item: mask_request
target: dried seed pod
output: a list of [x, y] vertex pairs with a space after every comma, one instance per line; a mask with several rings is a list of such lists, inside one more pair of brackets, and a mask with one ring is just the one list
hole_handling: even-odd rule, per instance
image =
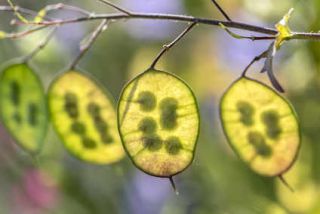
[[123, 90], [118, 103], [118, 125], [121, 138], [124, 146], [130, 158], [137, 167], [148, 174], [161, 177], [171, 177], [187, 168], [192, 162], [199, 131], [199, 113], [196, 99], [192, 91], [187, 84], [175, 76], [166, 72], [155, 70], [147, 70], [128, 83]]
[[296, 114], [290, 103], [271, 88], [259, 82], [246, 77], [242, 77], [232, 84], [222, 97], [220, 105], [220, 116], [224, 132], [227, 137], [228, 141], [234, 150], [240, 157], [245, 162], [256, 172], [262, 175], [269, 176], [275, 176], [280, 175], [290, 168], [296, 158], [300, 145], [300, 132], [299, 125]]
[[43, 87], [38, 77], [33, 70], [25, 62], [20, 64], [13, 64], [3, 70], [0, 77], [0, 109], [2, 121], [9, 132], [19, 145], [32, 154], [38, 153], [43, 144], [46, 133], [47, 132], [48, 120], [47, 110], [45, 94]]
[[57, 77], [51, 84], [48, 94], [50, 114], [54, 127], [68, 151], [81, 160], [97, 164], [106, 164], [116, 162], [123, 158], [124, 154], [117, 128], [117, 123], [115, 110], [110, 97], [98, 83], [86, 74], [75, 71], [68, 71]]

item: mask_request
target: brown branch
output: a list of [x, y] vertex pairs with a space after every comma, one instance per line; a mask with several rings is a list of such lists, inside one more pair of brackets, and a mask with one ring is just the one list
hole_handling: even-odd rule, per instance
[[[171, 14], [149, 13], [135, 13], [131, 12], [128, 14], [118, 13], [90, 15], [83, 17], [62, 20], [46, 21], [35, 23], [30, 22], [28, 25], [62, 25], [66, 24], [97, 20], [103, 19], [114, 20], [139, 19], [164, 20], [171, 21], [175, 21], [191, 23], [195, 23], [207, 25], [213, 25], [218, 26], [221, 24], [229, 28], [233, 28], [238, 29], [274, 36], [278, 34], [277, 30], [273, 28], [262, 27], [241, 22], [229, 21], [224, 21], [213, 19], [203, 18], [184, 15]], [[294, 32], [293, 31], [293, 35], [290, 39], [315, 40], [320, 40], [320, 33]], [[7, 11], [13, 11], [10, 9], [6, 6], [0, 6], [0, 10]], [[18, 7], [19, 11], [23, 11], [30, 14], [30, 10], [23, 8]]]
[[117, 10], [128, 15], [131, 15], [131, 12], [114, 4], [106, 0], [97, 0]]
[[233, 21], [231, 19], [227, 14], [222, 8], [215, 0], [211, 0], [212, 2], [222, 14], [228, 21]]
[[227, 27], [245, 30], [253, 32], [265, 34], [270, 35], [275, 35], [279, 32], [275, 29], [269, 28], [252, 25], [246, 23], [229, 21], [223, 21], [214, 19], [202, 18], [190, 16], [172, 14], [150, 13], [130, 13], [130, 15], [121, 13], [112, 13], [110, 14], [100, 14], [83, 17], [68, 19], [63, 20], [47, 21], [36, 23], [29, 22], [28, 25], [55, 25], [59, 24], [61, 25], [81, 22], [98, 20], [103, 19], [114, 20], [137, 19], [165, 20], [172, 21], [189, 22], [195, 22], [199, 24], [211, 25], [215, 25], [217, 26], [221, 23]]

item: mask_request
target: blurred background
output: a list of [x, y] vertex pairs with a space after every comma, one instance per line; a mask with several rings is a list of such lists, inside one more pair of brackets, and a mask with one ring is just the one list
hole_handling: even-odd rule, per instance
[[[43, 150], [36, 162], [16, 145], [1, 125], [0, 130], [0, 213], [9, 214], [82, 214], [93, 213], [168, 214], [204, 214], [208, 213], [225, 214], [268, 214], [301, 213], [320, 214], [320, 72], [320, 42], [312, 41], [293, 41], [285, 44], [277, 54], [274, 64], [274, 69], [286, 91], [285, 95], [293, 104], [300, 119], [302, 130], [303, 142], [297, 162], [284, 176], [295, 190], [294, 194], [276, 178], [264, 178], [254, 173], [234, 154], [223, 135], [218, 117], [218, 103], [223, 92], [239, 75], [252, 58], [267, 48], [270, 43], [265, 41], [235, 40], [219, 27], [199, 25], [168, 53], [162, 58], [158, 68], [177, 74], [189, 83], [197, 96], [200, 107], [202, 120], [200, 136], [193, 164], [186, 171], [174, 177], [180, 194], [175, 196], [168, 180], [149, 176], [135, 168], [127, 157], [115, 164], [104, 166], [96, 166], [79, 161], [68, 154], [50, 126]], [[162, 21], [128, 20], [113, 23], [99, 38], [79, 64], [80, 68], [93, 74], [112, 94], [116, 101], [124, 84], [133, 77], [146, 69], [165, 43], [169, 42], [185, 28], [185, 23]], [[320, 0], [225, 0], [218, 2], [234, 20], [265, 26], [273, 27], [291, 7], [295, 8], [290, 24], [292, 31], [320, 31]], [[33, 59], [32, 63], [46, 88], [58, 72], [62, 72], [79, 52], [79, 44], [95, 27], [99, 21], [71, 24], [60, 27], [55, 36], [48, 46]], [[223, 19], [210, 0], [113, 0], [113, 2], [133, 11], [171, 13]], [[20, 39], [0, 41], [0, 62], [4, 63], [14, 58], [25, 55], [30, 52], [49, 31], [44, 30]], [[61, 1], [62, 3], [75, 5], [96, 13], [106, 13], [114, 10], [94, 0]], [[14, 0], [17, 5], [38, 11], [46, 5], [61, 2], [53, 1]], [[11, 31], [20, 31], [23, 27], [11, 26], [10, 22], [14, 17], [12, 13], [0, 12], [0, 30]], [[268, 80], [258, 72], [262, 66], [262, 61], [250, 69], [250, 75], [269, 84]], [[58, 11], [49, 14], [54, 17], [67, 18], [78, 17], [82, 14], [68, 11]], [[6, 1], [0, 0], [0, 5], [7, 5]], [[241, 31], [242, 34], [250, 35], [253, 33]]]

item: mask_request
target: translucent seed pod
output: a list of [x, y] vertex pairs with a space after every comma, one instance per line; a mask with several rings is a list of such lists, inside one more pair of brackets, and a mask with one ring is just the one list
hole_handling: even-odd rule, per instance
[[146, 173], [154, 176], [163, 177], [171, 177], [187, 168], [191, 163], [193, 159], [197, 140], [199, 132], [199, 113], [196, 99], [191, 89], [187, 84], [177, 77], [164, 71], [152, 70], [147, 70], [129, 82], [124, 88], [120, 97], [118, 105], [118, 126], [123, 145], [134, 164], [140, 169]]
[[121, 142], [117, 128], [116, 114], [111, 96], [92, 78], [86, 74], [76, 71], [68, 71], [57, 77], [52, 83], [49, 89], [48, 98], [50, 114], [53, 125], [67, 150], [76, 157], [84, 161], [96, 164], [107, 164], [119, 161], [124, 157], [124, 151], [122, 147]]
[[249, 165], [251, 169], [259, 174], [266, 176], [277, 176], [282, 174], [289, 169], [295, 160], [300, 146], [300, 132], [299, 125], [296, 114], [290, 103], [271, 88], [259, 82], [246, 77], [242, 77], [233, 83], [225, 93], [222, 98], [220, 104], [220, 116], [223, 129], [229, 143], [242, 160]]
[[0, 112], [3, 123], [11, 135], [21, 147], [31, 154], [35, 154], [40, 151], [46, 135], [48, 123], [48, 118], [46, 101], [44, 89], [40, 81], [40, 80], [31, 67], [24, 63], [20, 64], [14, 64], [7, 67], [3, 70], [0, 76]]

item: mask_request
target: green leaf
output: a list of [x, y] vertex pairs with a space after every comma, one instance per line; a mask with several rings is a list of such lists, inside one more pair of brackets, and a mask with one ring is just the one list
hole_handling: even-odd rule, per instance
[[20, 146], [30, 153], [34, 153], [38, 152], [43, 144], [47, 130], [48, 122], [46, 100], [43, 87], [39, 79], [32, 69], [27, 64], [14, 64], [4, 69], [0, 77], [0, 110], [2, 121], [8, 131]]
[[220, 117], [224, 132], [227, 137], [228, 141], [234, 150], [244, 162], [248, 164], [253, 171], [265, 176], [275, 176], [280, 175], [289, 169], [295, 160], [300, 146], [300, 133], [299, 124], [294, 110], [290, 103], [271, 88], [259, 82], [246, 77], [242, 77], [232, 84], [222, 97], [220, 104]]
[[177, 77], [169, 73], [155, 70], [148, 70], [135, 78], [126, 85], [121, 94], [118, 105], [118, 126], [122, 142], [129, 156], [135, 165], [143, 171], [151, 175], [161, 177], [170, 177], [186, 169], [192, 162], [199, 132], [199, 113], [196, 99], [192, 91], [187, 84]]
[[76, 157], [84, 161], [96, 164], [108, 164], [118, 161], [124, 157], [124, 151], [122, 147], [121, 142], [117, 128], [117, 124], [116, 115], [112, 100], [106, 91], [95, 80], [84, 73], [76, 71], [68, 71], [57, 77], [52, 83], [48, 92], [48, 98], [50, 114], [54, 128], [60, 137], [67, 150]]

